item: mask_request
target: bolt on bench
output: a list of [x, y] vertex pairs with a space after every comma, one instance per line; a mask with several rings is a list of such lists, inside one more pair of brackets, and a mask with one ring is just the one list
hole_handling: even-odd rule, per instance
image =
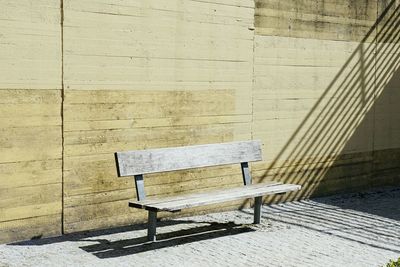
[[[167, 148], [119, 152], [114, 153], [116, 157], [118, 177], [134, 176], [137, 196], [137, 201], [130, 201], [128, 206], [136, 208], [148, 210], [148, 241], [156, 241], [156, 231], [157, 211], [177, 212], [183, 209], [241, 199], [255, 198], [254, 213], [254, 224], [260, 223], [261, 216], [262, 196], [276, 194], [282, 194], [287, 192], [300, 190], [298, 189], [302, 188], [298, 185], [275, 182], [252, 184], [250, 171], [248, 162], [262, 161], [261, 146], [260, 141], [243, 141], [236, 142]], [[145, 192], [143, 175], [146, 174], [215, 166], [231, 164], [235, 164], [240, 162], [243, 178], [244, 186], [234, 188], [212, 191], [204, 193], [181, 195], [172, 197], [147, 199]]]

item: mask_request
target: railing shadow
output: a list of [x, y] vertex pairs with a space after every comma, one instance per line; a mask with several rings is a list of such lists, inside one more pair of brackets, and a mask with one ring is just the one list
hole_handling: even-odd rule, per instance
[[[391, 94], [395, 87], [394, 82], [398, 82], [400, 62], [400, 6], [395, 0], [391, 0], [369, 31], [345, 63], [321, 96], [305, 117], [266, 170], [260, 176], [260, 181], [267, 180], [273, 180], [289, 183], [303, 184], [303, 189], [287, 197], [274, 197], [269, 200], [275, 202], [313, 197], [324, 194], [331, 194], [340, 192], [343, 188], [354, 189], [358, 186], [356, 182], [351, 182], [352, 174], [341, 178], [335, 177], [334, 167], [347, 166], [347, 171], [358, 164], [365, 164], [360, 168], [364, 172], [356, 174], [360, 188], [367, 189], [371, 183], [373, 172], [375, 126], [376, 120], [376, 104], [385, 105], [381, 100], [389, 98], [385, 94], [399, 98], [400, 94]], [[336, 188], [327, 182], [334, 179], [343, 185]], [[357, 160], [346, 157], [352, 154], [361, 154]], [[400, 164], [396, 163], [398, 170], [400, 170]], [[393, 105], [397, 100], [391, 99]], [[398, 115], [400, 110], [396, 104]]]
[[277, 204], [263, 207], [263, 219], [267, 219], [273, 223], [281, 223], [317, 232], [317, 233], [330, 236], [362, 245], [394, 252], [395, 253], [400, 253], [400, 188], [392, 188], [381, 191], [373, 191], [362, 193], [355, 193], [351, 194], [297, 201], [283, 204]]

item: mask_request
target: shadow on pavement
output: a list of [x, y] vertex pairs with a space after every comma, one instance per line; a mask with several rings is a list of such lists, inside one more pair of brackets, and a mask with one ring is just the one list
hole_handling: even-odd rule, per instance
[[272, 224], [279, 223], [292, 226], [305, 228], [320, 233], [380, 249], [391, 251], [396, 253], [400, 253], [400, 187], [393, 187], [366, 192], [332, 196], [332, 197], [317, 198], [310, 200], [305, 200], [263, 207], [263, 218], [271, 221]]
[[[168, 233], [157, 235], [158, 241], [154, 242], [147, 242], [145, 237], [109, 242], [108, 240], [94, 240], [100, 242], [98, 244], [80, 247], [84, 250], [100, 258], [104, 258], [117, 257], [140, 253], [163, 248], [170, 247], [206, 240], [249, 232], [256, 231], [249, 227], [230, 222], [228, 223], [211, 223], [210, 225], [175, 231]], [[86, 240], [89, 241], [95, 241], [93, 240]]]
[[158, 223], [159, 229], [163, 227], [172, 226], [179, 224], [200, 224], [201, 226], [157, 234], [157, 242], [148, 242], [146, 236], [129, 239], [122, 239], [115, 241], [111, 241], [104, 237], [108, 235], [141, 230], [146, 230], [146, 224], [137, 225], [126, 227], [120, 227], [112, 229], [92, 231], [66, 235], [59, 237], [32, 240], [8, 244], [11, 246], [36, 246], [67, 242], [96, 242], [96, 244], [81, 246], [80, 248], [85, 251], [94, 255], [99, 258], [108, 258], [124, 256], [168, 247], [172, 247], [180, 245], [232, 235], [256, 231], [248, 225], [236, 224], [232, 222], [225, 223], [193, 221], [189, 220], [171, 220], [167, 221], [162, 221]]

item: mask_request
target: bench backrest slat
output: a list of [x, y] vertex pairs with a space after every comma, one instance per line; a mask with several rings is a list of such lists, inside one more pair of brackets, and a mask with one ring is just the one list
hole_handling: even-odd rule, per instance
[[236, 142], [179, 147], [155, 149], [141, 150], [121, 152], [117, 152], [116, 155], [119, 176], [131, 176], [135, 175], [180, 170], [203, 167], [214, 166], [247, 162], [258, 161], [262, 160], [261, 145], [260, 141], [243, 141]]

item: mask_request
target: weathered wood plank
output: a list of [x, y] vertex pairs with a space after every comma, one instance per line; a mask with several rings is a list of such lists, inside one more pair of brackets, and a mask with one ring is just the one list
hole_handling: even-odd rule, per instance
[[[210, 191], [206, 192], [187, 194], [179, 195], [168, 197], [155, 197], [140, 201], [130, 201], [130, 206], [144, 209], [146, 206], [178, 201], [185, 200], [192, 200], [202, 198], [211, 194], [220, 195], [238, 193], [243, 190], [243, 186], [239, 186], [232, 188], [228, 188]], [[280, 185], [282, 183], [276, 182], [267, 182], [251, 185], [252, 189], [262, 188], [268, 186]]]
[[[217, 203], [222, 202], [255, 197], [259, 197], [265, 195], [275, 194], [299, 190], [302, 186], [290, 184], [281, 184], [260, 184], [245, 186], [238, 188], [229, 189], [229, 190], [218, 191], [218, 193], [210, 192], [199, 194], [195, 197], [188, 196], [186, 199], [183, 195], [182, 199], [172, 200], [165, 202], [150, 204], [142, 205], [147, 209], [159, 210], [166, 211], [175, 211], [183, 209], [188, 208], [204, 205], [209, 205]], [[135, 202], [130, 202], [132, 206], [133, 206]]]
[[231, 201], [244, 198], [250, 198], [259, 196], [258, 193], [265, 194], [263, 193], [270, 192], [275, 193], [274, 189], [275, 190], [279, 190], [281, 189], [285, 190], [294, 185], [289, 185], [286, 189], [286, 184], [276, 183], [262, 183], [249, 186], [241, 186], [224, 190], [212, 191], [205, 192], [196, 197], [190, 198], [191, 197], [185, 198], [183, 195], [181, 200], [176, 200], [165, 202], [161, 201], [161, 202], [148, 205], [144, 208], [155, 208], [168, 211], [173, 211], [197, 206], [214, 204], [220, 202]]
[[230, 164], [262, 160], [261, 151], [261, 145], [260, 141], [244, 141], [242, 142], [236, 142], [216, 144], [191, 146], [172, 148], [168, 148], [120, 152], [116, 153], [119, 171], [119, 176], [127, 176], [159, 172], [180, 170], [194, 168]]

